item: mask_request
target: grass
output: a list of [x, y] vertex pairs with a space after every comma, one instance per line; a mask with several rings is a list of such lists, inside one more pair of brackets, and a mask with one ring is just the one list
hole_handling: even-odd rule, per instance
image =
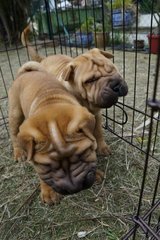
[[[100, 240], [119, 240], [133, 225], [132, 216], [136, 214], [145, 162], [146, 156], [139, 150], [117, 137], [106, 130], [104, 132], [107, 143], [111, 146], [112, 152], [111, 156], [102, 157], [98, 156], [98, 168], [106, 172], [104, 180], [101, 184], [95, 184], [92, 188], [70, 196], [65, 196], [59, 205], [52, 206], [47, 206], [41, 202], [39, 194], [39, 183], [38, 178], [32, 166], [27, 163], [15, 163], [12, 157], [12, 148], [4, 125], [0, 125], [0, 132], [0, 202], [0, 240], [26, 240], [30, 239], [39, 240], [48, 240], [52, 239], [57, 240], [75, 240], [79, 239], [78, 234], [85, 234], [83, 239]], [[143, 150], [146, 150], [147, 144], [148, 132], [142, 139], [142, 131], [137, 131], [134, 138], [130, 138], [133, 122], [136, 129], [143, 121], [144, 116], [138, 112], [125, 108], [128, 115], [128, 121], [122, 131], [122, 127], [109, 121], [110, 125], [118, 135], [124, 134], [124, 138], [137, 146], [141, 146], [143, 141]], [[138, 56], [136, 94], [135, 108], [144, 111], [145, 106], [147, 77], [148, 55], [140, 54]], [[159, 162], [149, 157], [149, 162], [145, 185], [141, 211], [141, 216], [150, 208], [152, 200], [158, 172]], [[135, 73], [133, 68], [135, 59], [134, 53], [126, 53], [126, 77], [129, 87], [129, 93], [125, 100], [126, 105], [133, 106], [134, 102], [134, 81]], [[12, 82], [12, 75], [9, 69], [8, 59], [6, 55], [3, 55], [2, 70], [7, 89]], [[13, 75], [15, 75], [19, 66], [19, 62], [16, 50], [9, 53]], [[160, 138], [160, 129], [156, 132], [157, 121], [154, 122], [153, 143], [156, 135], [156, 146], [155, 155], [159, 160], [160, 154], [159, 148]], [[151, 96], [153, 88], [155, 59], [153, 55], [151, 65], [149, 96]], [[115, 62], [123, 73], [122, 52], [115, 52]], [[7, 116], [7, 99], [1, 99], [1, 107], [4, 115]], [[25, 52], [22, 48], [19, 52], [21, 63], [25, 62], [28, 58]], [[157, 208], [153, 215], [151, 223], [156, 225], [159, 213]], [[0, 83], [1, 97], [6, 96], [6, 92], [1, 80]], [[116, 108], [116, 119], [120, 120], [122, 117], [122, 111]], [[137, 235], [136, 240], [143, 239], [142, 230]], [[160, 187], [158, 186], [156, 199], [160, 198]], [[113, 109], [109, 109], [109, 116], [113, 117]], [[149, 131], [149, 126], [144, 130]], [[5, 121], [1, 119], [1, 124]], [[50, 53], [53, 50], [49, 48]]]
[[[96, 184], [90, 189], [81, 192], [72, 196], [66, 196], [59, 205], [51, 207], [41, 203], [38, 186], [38, 179], [31, 165], [24, 163], [15, 163], [11, 156], [11, 151], [1, 150], [0, 183], [1, 198], [0, 203], [1, 214], [0, 219], [0, 229], [1, 235], [0, 239], [57, 239], [78, 239], [77, 234], [81, 231], [85, 231], [88, 233], [85, 239], [102, 239], [114, 240], [118, 239], [125, 234], [131, 225], [131, 216], [136, 213], [137, 206], [139, 198], [139, 192], [141, 185], [145, 156], [141, 152], [133, 150], [133, 147], [122, 141], [107, 133], [109, 141], [111, 141], [112, 152], [112, 156], [102, 158], [98, 157], [98, 167], [106, 172], [104, 181], [101, 185]], [[157, 173], [158, 163], [152, 159], [150, 159], [145, 190], [143, 200], [143, 214], [149, 208], [151, 204], [155, 181], [155, 176]]]

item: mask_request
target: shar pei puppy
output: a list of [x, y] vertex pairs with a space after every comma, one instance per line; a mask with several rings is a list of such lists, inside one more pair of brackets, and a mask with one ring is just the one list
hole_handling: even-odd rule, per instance
[[59, 202], [61, 194], [72, 194], [91, 187], [95, 180], [97, 172], [96, 167], [96, 149], [97, 145], [96, 140], [93, 134], [95, 127], [95, 117], [85, 107], [81, 106], [75, 97], [71, 94], [57, 81], [53, 75], [46, 72], [38, 62], [28, 62], [20, 68], [18, 75], [9, 91], [9, 124], [10, 134], [13, 146], [14, 156], [16, 160], [26, 159], [31, 161], [40, 178], [41, 196], [42, 200], [49, 204]]
[[37, 61], [50, 73], [55, 75], [65, 88], [73, 94], [83, 106], [87, 107], [89, 111], [95, 115], [96, 120], [96, 124], [95, 131], [94, 135], [97, 141], [97, 150], [99, 154], [105, 155], [111, 152], [104, 140], [102, 126], [102, 118], [100, 110], [103, 108], [109, 108], [117, 103], [119, 97], [126, 96], [128, 91], [128, 87], [127, 84], [122, 77], [118, 69], [110, 59], [114, 56], [111, 53], [94, 48], [74, 58], [64, 55], [59, 54], [46, 57], [40, 56], [36, 51], [31, 45], [28, 39], [30, 31], [32, 30], [30, 25], [28, 25], [21, 34], [21, 38], [22, 44], [28, 48], [29, 54], [32, 60]]

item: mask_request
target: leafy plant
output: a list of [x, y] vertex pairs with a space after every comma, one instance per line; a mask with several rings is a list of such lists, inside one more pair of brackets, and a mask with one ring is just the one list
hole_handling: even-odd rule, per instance
[[115, 31], [114, 34], [114, 43], [117, 47], [117, 45], [122, 45], [123, 43], [128, 44], [129, 44], [129, 37], [126, 33], [124, 37], [123, 36], [122, 32], [118, 31]]
[[106, 18], [105, 17], [104, 26], [103, 28], [103, 23], [98, 22], [94, 22], [94, 18], [92, 17], [90, 17], [84, 21], [81, 25], [81, 31], [84, 33], [95, 32], [93, 31], [100, 32], [109, 32], [111, 27], [110, 28], [109, 20], [110, 19]]
[[156, 14], [154, 14], [154, 18], [157, 24], [157, 26], [154, 30], [154, 34], [159, 34], [160, 32], [160, 5], [157, 0], [157, 3], [156, 3], [154, 11]]
[[152, 0], [142, 0], [140, 3], [140, 12], [143, 13], [150, 13], [150, 12], [152, 8]]
[[[127, 9], [131, 9], [135, 8], [135, 4], [131, 1], [133, 0], [114, 0], [112, 4], [112, 8], [113, 10], [116, 9], [120, 9], [124, 8]], [[106, 3], [107, 7], [111, 8], [111, 2], [110, 1]]]
[[126, 9], [131, 8], [132, 8], [133, 4], [132, 0], [123, 0], [125, 1], [121, 0], [115, 0], [113, 3], [112, 7], [114, 8], [112, 9], [116, 9], [123, 8], [123, 4]]
[[93, 31], [94, 27], [94, 21], [93, 17], [87, 17], [89, 18], [85, 20], [81, 25], [81, 31], [85, 33], [88, 33]]
[[159, 0], [158, 0], [153, 3], [153, 1], [151, 0], [146, 0], [148, 1], [143, 0], [141, 4], [141, 8], [140, 8], [142, 12], [152, 13], [151, 12], [152, 7], [153, 9], [153, 14], [154, 14], [153, 16], [157, 24], [157, 26], [153, 31], [154, 34], [158, 34], [160, 26], [160, 7]]
[[95, 25], [95, 29], [93, 29], [97, 32], [104, 32], [102, 31], [107, 32], [109, 32], [111, 27], [109, 23], [110, 22], [105, 21], [105, 23], [104, 21], [104, 28], [102, 23], [100, 23], [96, 22]]
[[95, 26], [95, 31], [98, 32], [103, 32], [103, 24], [101, 23], [96, 23]]

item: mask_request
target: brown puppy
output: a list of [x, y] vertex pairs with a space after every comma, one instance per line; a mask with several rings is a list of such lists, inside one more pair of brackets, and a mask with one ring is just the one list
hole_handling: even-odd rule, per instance
[[9, 91], [9, 121], [10, 133], [14, 151], [14, 159], [20, 160], [26, 157], [27, 160], [31, 160], [41, 180], [41, 196], [43, 201], [50, 204], [59, 201], [59, 194], [71, 194], [90, 187], [94, 183], [96, 172], [96, 149], [97, 145], [93, 134], [95, 126], [95, 117], [86, 108], [81, 106], [77, 100], [56, 80], [54, 76], [46, 72], [39, 63], [33, 62], [28, 62], [22, 66], [17, 77]]
[[27, 47], [32, 60], [40, 62], [43, 67], [49, 72], [55, 75], [60, 82], [78, 99], [81, 104], [87, 107], [89, 111], [95, 115], [96, 119], [95, 137], [97, 141], [97, 149], [100, 154], [106, 154], [110, 151], [105, 142], [103, 138], [102, 123], [100, 109], [103, 108], [108, 108], [117, 103], [119, 97], [127, 95], [128, 89], [126, 82], [124, 81], [117, 68], [110, 59], [114, 56], [110, 53], [95, 48], [85, 53], [74, 58], [64, 55], [56, 55], [45, 57], [47, 58], [39, 56], [33, 47], [29, 46], [28, 36], [32, 26], [28, 25], [22, 33], [21, 38], [23, 45]]

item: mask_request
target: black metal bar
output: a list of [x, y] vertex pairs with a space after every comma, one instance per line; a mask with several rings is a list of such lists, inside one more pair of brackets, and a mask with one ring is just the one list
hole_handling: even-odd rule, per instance
[[[137, 149], [141, 152], [145, 154], [146, 154], [146, 151], [142, 149], [133, 143], [132, 143], [125, 138], [117, 134], [116, 132], [112, 131], [112, 129], [107, 126], [106, 130], [107, 129], [108, 130], [113, 134], [122, 140], [129, 144]], [[148, 155], [157, 161], [160, 162], [160, 159], [159, 159], [154, 156], [150, 154]]]
[[59, 17], [58, 13], [59, 13], [57, 6], [57, 1], [55, 1], [55, 12], [57, 23], [57, 31], [60, 44], [60, 49], [62, 54], [63, 53], [62, 46], [61, 36], [60, 32], [60, 28]]
[[53, 35], [52, 24], [50, 14], [50, 9], [48, 0], [44, 0], [46, 12], [47, 19], [47, 23], [49, 34], [50, 39], [52, 39]]
[[[126, 29], [125, 24], [125, 0], [123, 0], [123, 27], [122, 25], [123, 33], [123, 77], [125, 80], [125, 74], [126, 76], [125, 69], [125, 43], [126, 45], [125, 40], [125, 27]], [[122, 104], [123, 108], [122, 121], [123, 123], [124, 121], [124, 104], [125, 100], [123, 96], [123, 106]], [[124, 129], [122, 124], [122, 131], [121, 133], [123, 138]]]
[[[151, 47], [149, 47], [149, 55], [148, 68], [148, 72], [147, 85], [147, 89], [145, 101], [147, 104], [147, 101], [149, 93], [149, 89], [150, 77], [151, 61], [151, 53], [150, 51]], [[154, 0], [152, 1], [151, 16], [151, 24], [150, 31], [150, 35], [152, 34], [153, 22], [153, 16], [154, 4]], [[144, 113], [146, 114], [147, 113], [148, 105], [146, 104]], [[143, 138], [144, 140], [145, 127], [144, 125], [143, 130], [142, 140]], [[145, 123], [146, 119], [146, 115], [144, 115], [144, 120], [143, 120]], [[142, 141], [141, 146], [142, 149], [143, 147], [143, 145], [144, 141]]]
[[[128, 116], [125, 110], [124, 111], [124, 107], [122, 107], [117, 104], [113, 107], [115, 108], [116, 107], [122, 110], [123, 114], [123, 116], [125, 116], [125, 121], [124, 119], [124, 118], [123, 118], [121, 122], [115, 120], [115, 119], [116, 118], [112, 119], [111, 118], [107, 116], [107, 120], [108, 119], [114, 121], [114, 123], [116, 123], [122, 125], [122, 126], [127, 123], [128, 119]], [[104, 116], [106, 116], [106, 115], [101, 114]]]
[[[144, 222], [150, 215], [154, 210], [158, 208], [159, 205], [160, 207], [160, 200], [158, 200], [152, 208], [147, 211], [143, 217], [140, 218], [143, 219]], [[122, 236], [122, 240], [127, 240], [131, 237], [134, 232], [135, 228], [135, 226], [131, 228], [127, 234], [123, 237]], [[138, 226], [137, 227], [138, 229]]]
[[[71, 6], [72, 6], [72, 9], [73, 19], [74, 27], [74, 35], [75, 43], [76, 49], [75, 47], [76, 51], [76, 55], [78, 55], [77, 44], [76, 32], [75, 31], [76, 31], [75, 28], [76, 28], [75, 21], [75, 14], [73, 6], [73, 2]], [[87, 14], [87, 9], [86, 11], [86, 16]], [[81, 37], [81, 36], [80, 35], [80, 37]]]
[[0, 110], [4, 124], [8, 137], [9, 137], [9, 133], [7, 125], [6, 119], [3, 113], [3, 111], [0, 105]]
[[[70, 42], [71, 42], [71, 36], [70, 36], [70, 33], [68, 33], [68, 36], [65, 35], [65, 45], [66, 45], [66, 41], [67, 41], [67, 46], [69, 46], [69, 51], [71, 56], [72, 56], [72, 48]], [[67, 20], [67, 25], [66, 26], [68, 28], [69, 24], [68, 12], [66, 11], [66, 20]], [[66, 51], [68, 51], [66, 50]], [[66, 53], [67, 53], [67, 52]]]
[[102, 0], [102, 21], [103, 35], [103, 41], [104, 45], [103, 47], [104, 51], [106, 48], [105, 44], [106, 40], [106, 38], [105, 34], [106, 36], [105, 31], [105, 6], [104, 8], [105, 4], [104, 6], [104, 0]]
[[[135, 68], [134, 75], [135, 73], [134, 84], [134, 94], [133, 105], [133, 109], [135, 109], [136, 101], [136, 92], [137, 88], [136, 90], [137, 86], [137, 61], [138, 55], [137, 48], [136, 46], [135, 53]], [[137, 43], [138, 27], [138, 2], [137, 0], [136, 7], [136, 45]], [[135, 117], [135, 113], [133, 110], [132, 121], [132, 133], [133, 135], [134, 127]], [[133, 142], [133, 139], [131, 139], [131, 142]]]
[[[112, 38], [112, 42], [111, 47], [112, 45], [112, 52], [114, 56], [114, 47], [115, 47], [114, 44], [114, 33], [113, 20], [112, 16], [113, 14], [113, 0], [111, 0], [111, 30]], [[114, 62], [114, 57], [113, 58], [113, 64]]]
[[[155, 135], [153, 144], [152, 155], [154, 155], [155, 151], [155, 147], [158, 140], [157, 139], [159, 126], [159, 122], [157, 120], [156, 126]], [[159, 111], [158, 118], [159, 120], [160, 118], [160, 113]]]
[[[153, 126], [153, 117], [155, 109], [156, 108], [151, 106], [151, 121], [149, 131], [148, 141], [147, 146], [146, 157], [144, 166], [142, 182], [140, 192], [140, 194], [138, 206], [136, 217], [136, 219], [139, 219], [140, 217], [140, 213], [142, 202], [142, 201], [144, 190], [146, 179], [147, 174], [148, 166], [150, 151], [151, 141]], [[160, 55], [159, 53], [157, 59], [156, 71], [154, 87], [152, 102], [153, 103], [155, 103], [156, 99], [156, 94], [158, 83], [159, 67], [160, 59]], [[137, 223], [136, 223], [133, 229], [133, 239], [135, 239], [138, 226]], [[159, 52], [160, 54], [160, 45], [159, 47]], [[157, 105], [156, 106], [157, 108]], [[159, 237], [158, 238], [159, 240]]]
[[[151, 205], [153, 207], [155, 203], [156, 198], [158, 190], [158, 187], [160, 179], [160, 165], [159, 168], [157, 176], [154, 190], [153, 197]], [[148, 226], [150, 226], [151, 219], [152, 215], [152, 212], [149, 216], [148, 222]], [[148, 237], [148, 233], [147, 231], [146, 237]]]
[[155, 239], [159, 240], [159, 236], [149, 227], [141, 217], [137, 218], [138, 219], [135, 218], [133, 219], [135, 223], [139, 225], [142, 229], [144, 233], [150, 232], [152, 235], [152, 237], [153, 235]]
[[1, 97], [1, 99], [4, 98], [2, 99], [6, 98], [5, 99], [8, 97], [8, 93], [6, 85], [2, 71], [1, 67], [0, 66], [0, 74], [2, 78], [3, 84], [5, 90], [6, 96], [5, 97]]

